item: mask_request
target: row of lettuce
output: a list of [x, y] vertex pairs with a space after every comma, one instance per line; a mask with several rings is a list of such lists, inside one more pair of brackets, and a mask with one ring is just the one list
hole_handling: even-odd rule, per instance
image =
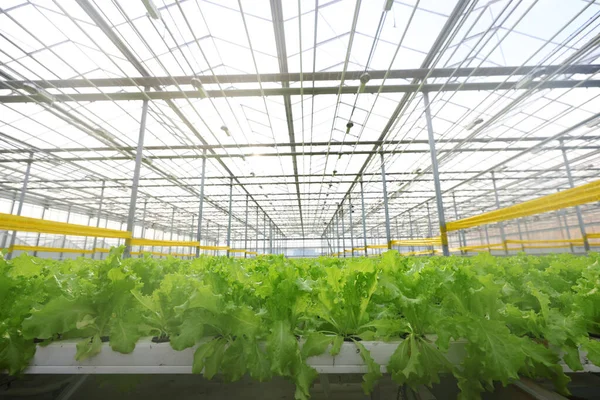
[[[363, 377], [364, 392], [370, 393], [382, 373], [361, 341], [382, 340], [400, 342], [386, 368], [395, 382], [412, 386], [435, 384], [443, 372], [456, 376], [462, 398], [479, 398], [482, 392], [493, 389], [493, 382], [507, 384], [521, 376], [552, 378], [559, 393], [567, 394], [568, 377], [562, 372], [561, 361], [575, 371], [581, 370], [580, 349], [586, 352], [590, 362], [600, 366], [600, 343], [593, 338], [600, 333], [600, 255], [577, 257], [572, 255], [496, 257], [485, 255], [472, 258], [446, 257], [416, 258], [402, 257], [392, 250], [379, 258], [329, 259], [288, 259], [274, 256], [251, 259], [204, 257], [193, 260], [139, 258], [122, 260], [122, 248], [114, 248], [106, 260], [83, 259], [59, 261], [36, 258], [24, 254], [9, 261], [0, 258], [0, 367], [17, 376], [25, 370], [35, 353], [37, 343], [78, 338], [76, 359], [81, 360], [98, 355], [107, 336], [113, 352], [130, 353], [140, 338], [150, 336], [167, 339], [175, 351], [196, 346], [192, 370], [210, 379], [218, 373], [232, 382], [247, 374], [260, 381], [283, 375], [296, 384], [296, 399], [308, 398], [317, 372], [306, 363], [308, 358], [327, 352], [337, 355], [344, 340], [353, 342], [369, 370]], [[458, 365], [449, 362], [446, 356], [451, 340], [465, 341], [465, 357]]]

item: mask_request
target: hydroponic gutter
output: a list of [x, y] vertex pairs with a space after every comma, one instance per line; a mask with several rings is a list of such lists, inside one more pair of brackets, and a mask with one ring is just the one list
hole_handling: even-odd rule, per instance
[[[76, 340], [54, 342], [44, 347], [39, 346], [29, 368], [24, 371], [28, 374], [188, 374], [192, 372], [193, 355], [196, 348], [189, 348], [182, 351], [176, 351], [172, 349], [169, 343], [155, 343], [149, 338], [139, 340], [132, 354], [123, 354], [113, 351], [107, 342], [102, 344], [102, 351], [98, 355], [83, 361], [75, 361], [76, 347]], [[344, 342], [338, 356], [332, 356], [327, 352], [319, 356], [309, 358], [307, 363], [314, 368], [321, 374], [365, 373], [367, 369], [354, 343]], [[381, 371], [385, 373], [387, 365], [399, 342], [363, 341], [362, 343], [370, 353], [374, 360], [381, 365]], [[458, 364], [464, 356], [464, 342], [452, 342], [447, 355], [451, 362]], [[575, 372], [600, 372], [600, 367], [593, 365], [587, 358], [587, 352], [581, 351], [580, 357], [584, 370]], [[562, 367], [565, 372], [573, 372], [563, 363]]]

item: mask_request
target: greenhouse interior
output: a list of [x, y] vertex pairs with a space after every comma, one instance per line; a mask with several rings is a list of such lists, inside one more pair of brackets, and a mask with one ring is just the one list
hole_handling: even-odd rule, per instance
[[597, 399], [600, 387], [600, 215], [600, 0], [1, 0], [0, 17], [0, 398], [70, 399], [175, 397], [180, 398], [377, 399]]

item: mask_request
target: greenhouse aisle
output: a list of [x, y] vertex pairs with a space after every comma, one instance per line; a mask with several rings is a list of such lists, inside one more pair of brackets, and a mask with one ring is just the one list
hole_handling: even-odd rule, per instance
[[[7, 391], [5, 379], [1, 382], [0, 399], [13, 399], [48, 400], [52, 399], [121, 400], [129, 399], [160, 400], [171, 397], [181, 400], [216, 400], [235, 399], [290, 400], [294, 399], [294, 384], [278, 377], [269, 382], [258, 382], [247, 377], [235, 383], [225, 383], [218, 379], [208, 380], [200, 376], [188, 375], [91, 375], [86, 377], [81, 385], [69, 394], [69, 383], [74, 384], [82, 375], [63, 376], [49, 375], [28, 375], [25, 380], [13, 381]], [[312, 398], [318, 400], [362, 400], [366, 399], [393, 400], [405, 398], [412, 398], [425, 400], [436, 399], [455, 399], [458, 392], [453, 379], [442, 377], [441, 383], [428, 390], [419, 390], [416, 398], [410, 393], [403, 392], [387, 375], [380, 381], [378, 390], [370, 396], [365, 395], [361, 388], [362, 377], [358, 374], [328, 375], [328, 393], [322, 380], [317, 380], [311, 390]], [[592, 400], [600, 398], [596, 385], [600, 382], [600, 374], [572, 374], [571, 390], [574, 395], [570, 398]], [[525, 400], [535, 398], [513, 385], [505, 387], [498, 385], [493, 393], [484, 393], [482, 399], [489, 400], [504, 399]], [[551, 382], [541, 382], [540, 387], [551, 389]], [[552, 399], [565, 398], [559, 396]]]

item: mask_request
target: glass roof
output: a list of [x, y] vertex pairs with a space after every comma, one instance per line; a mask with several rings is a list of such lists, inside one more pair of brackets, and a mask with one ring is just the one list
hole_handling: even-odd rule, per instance
[[[102, 190], [109, 211], [127, 220], [144, 100], [148, 100], [136, 217], [141, 222], [143, 203], [147, 208], [147, 221], [169, 225], [174, 211], [176, 226], [187, 232], [198, 213], [203, 151], [207, 153], [204, 216], [212, 226], [227, 227], [229, 187], [233, 182], [233, 228], [242, 233], [247, 220], [253, 231], [267, 218], [286, 237], [320, 238], [338, 208], [360, 207], [360, 182], [362, 177], [368, 230], [381, 228], [385, 222], [381, 162], [385, 165], [391, 219], [403, 222], [410, 215], [425, 233], [428, 213], [438, 223], [424, 95], [427, 91], [447, 221], [497, 208], [492, 183], [493, 170], [501, 205], [510, 205], [569, 187], [564, 167], [563, 146], [571, 162], [576, 186], [598, 177], [600, 86], [598, 58], [600, 2], [584, 0], [483, 0], [421, 1], [311, 0], [174, 0], [28, 0], [3, 1], [0, 8], [0, 191], [8, 199], [20, 191], [28, 160], [33, 160], [28, 193], [53, 204], [80, 205], [93, 213], [99, 206]], [[145, 3], [154, 5], [159, 15], [153, 15]], [[360, 213], [353, 213], [357, 232]], [[342, 213], [348, 227], [351, 212]], [[370, 74], [364, 85], [359, 78]]]

